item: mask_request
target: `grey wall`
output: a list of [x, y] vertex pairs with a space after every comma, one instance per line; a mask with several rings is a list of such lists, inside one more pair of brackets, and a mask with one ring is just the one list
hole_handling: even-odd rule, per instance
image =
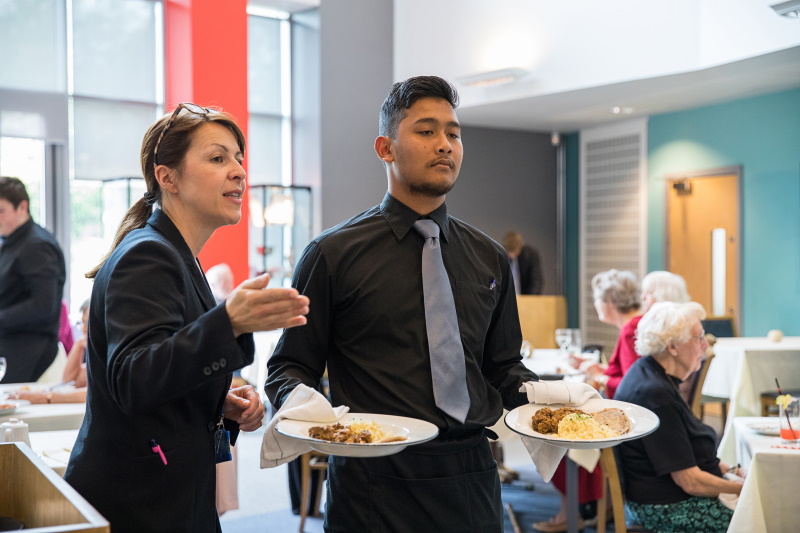
[[[295, 63], [295, 74], [306, 72], [305, 77], [296, 80], [296, 100], [319, 98], [319, 109], [313, 103], [295, 111], [297, 124], [305, 133], [296, 139], [295, 158], [298, 170], [294, 183], [314, 186], [321, 213], [315, 233], [379, 203], [387, 189], [385, 172], [373, 149], [380, 107], [393, 82], [393, 0], [325, 0], [319, 9], [319, 80], [307, 66], [316, 62], [312, 49]], [[556, 149], [551, 146], [549, 134], [481, 128], [464, 127], [465, 157], [458, 183], [447, 199], [449, 212], [482, 230], [499, 242], [507, 231], [520, 231], [527, 242], [539, 250], [543, 265], [546, 293], [554, 293], [556, 285]], [[320, 121], [318, 136], [311, 128], [300, 127], [306, 120], [311, 121], [317, 113]], [[315, 23], [309, 20], [305, 30], [313, 34]], [[321, 156], [314, 162], [312, 152], [318, 149]]]
[[464, 126], [461, 131], [464, 148], [464, 160], [456, 186], [447, 196], [448, 212], [478, 228], [499, 242], [507, 231], [519, 231], [527, 242], [539, 251], [543, 269], [545, 294], [556, 294], [557, 214], [556, 148], [550, 145], [550, 134]]
[[321, 169], [322, 227], [327, 228], [361, 211], [380, 203], [387, 188], [385, 173], [373, 149], [378, 127], [378, 116], [381, 105], [393, 82], [393, 0], [325, 0], [320, 7], [321, 96]]

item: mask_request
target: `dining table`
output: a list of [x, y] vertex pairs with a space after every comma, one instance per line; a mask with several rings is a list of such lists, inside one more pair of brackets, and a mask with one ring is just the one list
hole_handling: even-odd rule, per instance
[[718, 456], [727, 463], [736, 463], [736, 428], [733, 423], [736, 417], [752, 417], [761, 415], [761, 393], [775, 391], [777, 378], [783, 390], [800, 389], [800, 337], [785, 337], [779, 342], [773, 342], [764, 337], [732, 337], [719, 339], [714, 346], [715, 356], [710, 365], [702, 390], [703, 395], [730, 399], [728, 417], [718, 451]]
[[736, 448], [737, 460], [747, 472], [742, 489], [727, 533], [759, 533], [796, 531], [800, 520], [800, 507], [797, 503], [796, 485], [800, 479], [800, 443], [784, 443], [779, 436], [775, 434], [779, 423], [777, 417], [734, 417], [732, 424], [736, 430]]
[[57, 473], [63, 477], [67, 466], [72, 449], [77, 439], [79, 431], [78, 429], [71, 429], [67, 430], [47, 431], [37, 431], [29, 434], [30, 444], [31, 449], [51, 468]]
[[[27, 423], [29, 433], [41, 431], [70, 430], [78, 430], [82, 424], [85, 414], [86, 403], [27, 404], [21, 401], [20, 404], [13, 413], [0, 416], [0, 423], [6, 422], [12, 418], [16, 418]], [[39, 383], [18, 383], [14, 384], [0, 384], [0, 398], [4, 403], [7, 395], [25, 386], [27, 390], [34, 391], [44, 389], [55, 384]], [[9, 404], [16, 400], [8, 400]]]

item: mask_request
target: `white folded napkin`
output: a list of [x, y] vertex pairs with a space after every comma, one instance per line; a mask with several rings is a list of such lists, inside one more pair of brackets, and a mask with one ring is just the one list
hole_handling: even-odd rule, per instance
[[[525, 382], [519, 392], [526, 392], [529, 402], [539, 404], [562, 404], [578, 408], [592, 398], [602, 398], [597, 391], [589, 385], [584, 383], [557, 381], [541, 381], [537, 382]], [[545, 482], [549, 482], [562, 458], [566, 454], [568, 449], [530, 437], [522, 436], [521, 440]], [[600, 451], [596, 449], [583, 450], [569, 449], [569, 458], [592, 473], [600, 457]]]
[[578, 406], [593, 398], [601, 398], [598, 392], [592, 387], [585, 383], [558, 380], [552, 381], [525, 382], [519, 392], [526, 392], [529, 403], [544, 404], [563, 404], [571, 406]]
[[260, 458], [260, 468], [272, 468], [290, 461], [312, 449], [308, 442], [281, 434], [275, 429], [278, 422], [284, 419], [289, 419], [316, 422], [327, 424], [335, 422], [350, 410], [348, 406], [333, 407], [323, 395], [307, 386], [300, 383], [290, 394], [282, 406], [274, 416], [266, 428], [262, 443]]

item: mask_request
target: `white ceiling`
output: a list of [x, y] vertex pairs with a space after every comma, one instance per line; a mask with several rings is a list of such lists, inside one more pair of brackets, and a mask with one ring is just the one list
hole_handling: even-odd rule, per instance
[[[779, 91], [800, 86], [800, 46], [702, 70], [607, 85], [584, 89], [460, 108], [458, 112], [460, 123], [476, 126], [541, 131], [572, 131], [608, 122], [681, 110]], [[635, 113], [614, 115], [610, 110], [613, 106], [632, 107]]]

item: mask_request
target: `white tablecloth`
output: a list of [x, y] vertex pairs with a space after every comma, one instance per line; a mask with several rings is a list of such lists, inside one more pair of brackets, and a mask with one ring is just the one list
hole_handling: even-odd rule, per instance
[[63, 475], [66, 469], [70, 454], [78, 435], [78, 429], [71, 430], [49, 431], [34, 432], [30, 434], [31, 447], [33, 451], [43, 459], [45, 463], [60, 475]]
[[775, 448], [771, 446], [782, 444], [780, 438], [760, 435], [748, 428], [748, 424], [755, 422], [774, 421], [776, 418], [746, 417], [735, 418], [733, 424], [736, 428], [738, 457], [739, 462], [749, 470], [728, 531], [730, 533], [759, 533], [796, 531], [800, 520], [800, 507], [797, 503], [797, 488], [800, 477], [800, 449]]
[[702, 394], [706, 395], [730, 398], [727, 423], [718, 452], [719, 458], [728, 463], [735, 463], [735, 447], [736, 439], [733, 421], [736, 416], [759, 416], [761, 412], [760, 394], [764, 392], [776, 391], [775, 378], [779, 379], [782, 389], [800, 389], [800, 337], [786, 337], [778, 344], [763, 338], [736, 337], [738, 338], [721, 338], [714, 347], [715, 357], [712, 362], [703, 387]]

